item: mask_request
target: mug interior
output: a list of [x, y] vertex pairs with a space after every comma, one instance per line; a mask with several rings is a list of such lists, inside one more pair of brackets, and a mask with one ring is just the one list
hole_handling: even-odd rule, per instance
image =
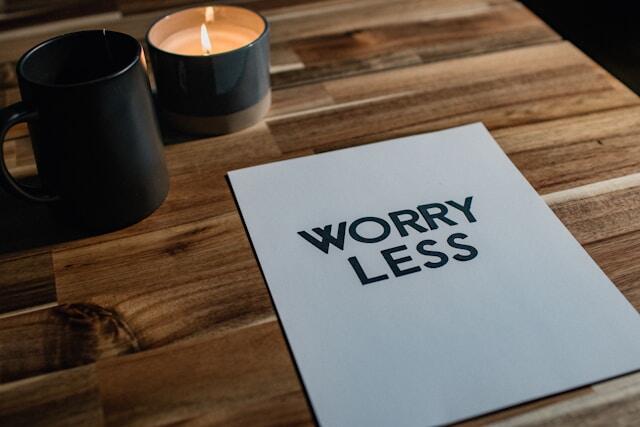
[[34, 83], [45, 85], [58, 86], [77, 85], [107, 78], [126, 70], [138, 60], [141, 48], [139, 43], [132, 37], [121, 33], [102, 30], [94, 30], [72, 33], [49, 40], [27, 52], [18, 65], [18, 71], [23, 78]]

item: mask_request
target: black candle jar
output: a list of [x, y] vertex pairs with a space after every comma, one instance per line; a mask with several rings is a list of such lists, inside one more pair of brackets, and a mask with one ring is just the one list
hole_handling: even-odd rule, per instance
[[[269, 24], [261, 15], [241, 7], [216, 5], [207, 7], [197, 7], [183, 10], [164, 17], [152, 25], [146, 36], [157, 87], [159, 112], [163, 119], [173, 127], [183, 132], [197, 134], [223, 134], [238, 131], [259, 122], [268, 111], [271, 101], [269, 70], [270, 61], [269, 40]], [[198, 51], [200, 40], [191, 40], [191, 36], [205, 25], [211, 33], [212, 52]]]

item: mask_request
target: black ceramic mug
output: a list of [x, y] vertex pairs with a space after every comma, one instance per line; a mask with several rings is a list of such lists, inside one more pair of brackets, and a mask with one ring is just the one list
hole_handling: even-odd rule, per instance
[[0, 111], [0, 148], [10, 127], [19, 122], [28, 122], [41, 188], [31, 188], [18, 183], [9, 173], [0, 149], [0, 185], [9, 192], [24, 199], [50, 204], [57, 216], [74, 225], [97, 230], [112, 230], [135, 223], [153, 212], [165, 200], [169, 185], [161, 138], [140, 43], [126, 34], [101, 30], [71, 33], [44, 42], [25, 53], [17, 64], [17, 74], [22, 100]]

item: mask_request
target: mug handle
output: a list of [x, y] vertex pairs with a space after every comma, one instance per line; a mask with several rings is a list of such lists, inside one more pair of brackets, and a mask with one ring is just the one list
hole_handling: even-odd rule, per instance
[[8, 192], [20, 198], [35, 202], [47, 203], [59, 200], [59, 196], [44, 195], [36, 188], [24, 186], [18, 183], [11, 175], [7, 168], [2, 149], [5, 142], [5, 135], [12, 126], [21, 122], [25, 122], [36, 119], [38, 116], [36, 111], [29, 108], [22, 102], [18, 102], [0, 110], [0, 186]]

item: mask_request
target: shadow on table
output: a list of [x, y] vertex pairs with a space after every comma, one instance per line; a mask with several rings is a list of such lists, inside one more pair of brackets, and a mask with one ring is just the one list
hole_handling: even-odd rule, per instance
[[160, 120], [160, 127], [162, 135], [163, 143], [166, 146], [184, 143], [191, 141], [202, 137], [186, 134], [180, 133], [172, 129], [167, 125]]
[[75, 229], [56, 221], [46, 205], [20, 200], [0, 190], [0, 254], [19, 251], [27, 250], [90, 236], [91, 233]]
[[[12, 252], [28, 250], [96, 235], [101, 233], [80, 230], [56, 220], [48, 206], [43, 204], [33, 203], [16, 198], [0, 189], [0, 255]], [[182, 134], [172, 129], [160, 121], [163, 142], [165, 146], [183, 143], [196, 139], [193, 135]], [[25, 183], [37, 184], [37, 177], [26, 178]]]
[[638, 26], [638, 16], [635, 12], [635, 2], [616, 0], [605, 2], [575, 2], [551, 0], [521, 0], [524, 4], [540, 17], [564, 38], [570, 41], [637, 93], [640, 94], [640, 26]]

